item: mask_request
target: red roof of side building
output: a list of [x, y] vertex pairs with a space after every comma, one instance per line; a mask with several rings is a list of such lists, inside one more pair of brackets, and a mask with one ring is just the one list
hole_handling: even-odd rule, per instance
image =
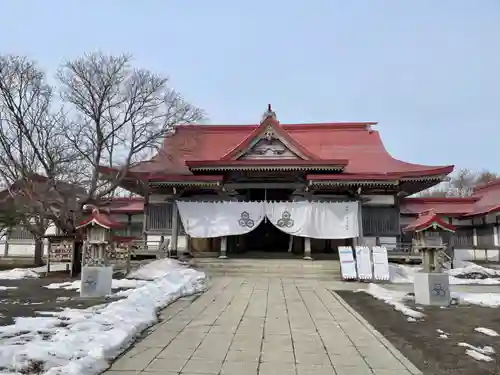
[[478, 216], [496, 212], [500, 212], [500, 179], [476, 187], [471, 196], [465, 197], [429, 197], [407, 198], [403, 199], [400, 206], [402, 214], [414, 215], [432, 209], [439, 215], [454, 216], [470, 216]]
[[[376, 123], [356, 123], [273, 124], [278, 136], [297, 150], [305, 160], [323, 160], [331, 160], [338, 163], [347, 161], [343, 172], [355, 179], [369, 177], [366, 175], [395, 178], [435, 176], [450, 174], [454, 166], [429, 166], [404, 162], [392, 157], [385, 148], [378, 132], [369, 127]], [[186, 163], [220, 160], [223, 163], [230, 163], [247, 147], [251, 144], [253, 137], [262, 129], [262, 125], [182, 125], [177, 127], [174, 135], [166, 138], [161, 151], [149, 161], [140, 163], [132, 168], [130, 172], [148, 176], [151, 174], [192, 175]]]
[[411, 198], [412, 197], [403, 199], [400, 205], [401, 214], [416, 215], [432, 209], [439, 215], [452, 216], [460, 216], [465, 215], [473, 211], [474, 205], [478, 201], [479, 197], [421, 197]]
[[80, 222], [76, 229], [80, 229], [90, 225], [97, 225], [107, 229], [114, 229], [123, 228], [124, 225], [116, 221], [112, 218], [107, 213], [101, 212], [97, 209], [92, 210], [92, 214]]
[[[141, 214], [144, 210], [144, 197], [114, 197], [116, 198], [102, 200], [98, 207], [101, 212], [113, 214]], [[92, 211], [93, 207], [89, 207], [88, 211]]]
[[477, 186], [474, 190], [472, 196], [478, 199], [468, 216], [486, 215], [486, 214], [500, 211], [500, 179], [498, 179], [488, 183]]
[[402, 229], [405, 232], [420, 232], [431, 228], [436, 229], [438, 228], [447, 231], [454, 232], [456, 227], [443, 221], [434, 210], [430, 210], [422, 213], [411, 223]]

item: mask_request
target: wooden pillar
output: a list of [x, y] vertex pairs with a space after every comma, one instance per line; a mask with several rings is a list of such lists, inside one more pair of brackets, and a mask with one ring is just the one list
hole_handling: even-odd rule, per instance
[[9, 238], [12, 230], [9, 228], [6, 233], [4, 237], [5, 242], [4, 249], [4, 256], [7, 257], [9, 253]]
[[177, 206], [175, 200], [172, 203], [172, 225], [171, 246], [171, 250], [177, 254], [178, 246], [179, 221], [178, 220], [178, 211]]
[[148, 232], [147, 234], [148, 228], [148, 213], [149, 197], [149, 193], [147, 193], [144, 198], [143, 223], [143, 239], [142, 237], [143, 243], [143, 250], [147, 252], [148, 242]]
[[307, 237], [305, 237], [304, 240], [304, 255], [303, 259], [308, 260], [312, 260], [311, 253], [311, 238]]
[[358, 236], [357, 245], [362, 246], [366, 245], [365, 244], [364, 236], [363, 231], [362, 211], [362, 200], [361, 198], [358, 202], [358, 228], [359, 232]]
[[127, 236], [131, 236], [131, 228], [132, 220], [132, 216], [131, 214], [127, 214], [127, 223], [126, 234]]
[[220, 246], [220, 252], [219, 259], [227, 259], [227, 237], [225, 236], [223, 237], [221, 237]]

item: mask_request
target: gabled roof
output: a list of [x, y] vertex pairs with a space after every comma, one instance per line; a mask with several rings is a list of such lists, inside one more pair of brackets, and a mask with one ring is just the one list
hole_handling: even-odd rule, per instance
[[403, 228], [403, 232], [420, 232], [429, 229], [441, 229], [447, 231], [454, 232], [456, 228], [452, 225], [447, 223], [440, 218], [434, 210], [430, 210], [420, 214], [414, 221]]
[[[307, 156], [317, 160], [349, 160], [343, 172], [349, 174], [355, 178], [362, 178], [367, 174], [383, 176], [389, 174], [393, 177], [406, 176], [419, 177], [448, 175], [453, 169], [453, 165], [443, 166], [429, 166], [404, 162], [392, 157], [385, 148], [378, 132], [371, 129], [372, 122], [364, 123], [330, 123], [308, 124], [279, 124], [279, 131], [294, 140], [295, 147], [307, 150]], [[165, 139], [163, 146], [159, 153], [149, 161], [141, 163], [131, 168], [131, 172], [146, 177], [150, 174], [157, 173], [176, 175], [193, 175], [185, 161], [190, 163], [219, 160], [226, 158], [234, 157], [252, 142], [251, 134], [255, 135], [262, 125], [185, 125], [177, 126], [175, 134]]]
[[106, 229], [117, 229], [122, 228], [125, 226], [112, 218], [107, 214], [98, 210], [100, 209], [94, 209], [91, 215], [80, 222], [76, 229], [80, 229], [86, 227], [90, 225], [97, 225], [102, 227]]
[[302, 159], [307, 160], [320, 160], [320, 158], [290, 135], [288, 131], [280, 125], [271, 109], [269, 104], [268, 110], [268, 114], [259, 125], [245, 137], [241, 142], [220, 158], [222, 160], [228, 161], [229, 160], [235, 160], [242, 156], [255, 142], [261, 139], [265, 132], [271, 132], [272, 136], [278, 137], [288, 148]]

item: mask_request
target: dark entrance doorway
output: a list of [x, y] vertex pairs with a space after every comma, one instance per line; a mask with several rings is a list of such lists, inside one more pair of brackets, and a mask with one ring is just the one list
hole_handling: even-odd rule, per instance
[[256, 228], [256, 229], [244, 236], [245, 249], [248, 251], [283, 252], [287, 252], [288, 250], [290, 235], [280, 230], [266, 219]]
[[[257, 228], [246, 234], [238, 237], [239, 250], [238, 253], [254, 252], [263, 253], [287, 253], [289, 247], [290, 235], [280, 230], [265, 218]], [[246, 191], [246, 198], [250, 201], [280, 201], [289, 200], [293, 189], [250, 189]]]

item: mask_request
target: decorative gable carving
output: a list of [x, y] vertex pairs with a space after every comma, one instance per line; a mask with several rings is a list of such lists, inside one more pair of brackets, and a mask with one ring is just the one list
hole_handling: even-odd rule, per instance
[[277, 139], [273, 139], [269, 141], [266, 139], [261, 139], [252, 147], [245, 153], [240, 157], [241, 160], [258, 159], [299, 159], [299, 157], [284, 145], [281, 141]]
[[287, 131], [280, 126], [275, 113], [269, 104], [268, 109], [264, 114], [260, 124], [248, 137], [222, 157], [221, 160], [254, 159], [290, 159], [313, 160], [318, 160], [319, 158], [294, 140]]
[[278, 136], [276, 136], [272, 126], [268, 126], [264, 131], [260, 137], [256, 138], [253, 145], [238, 159], [244, 160], [261, 159], [300, 159], [300, 157], [288, 147], [283, 142]]

